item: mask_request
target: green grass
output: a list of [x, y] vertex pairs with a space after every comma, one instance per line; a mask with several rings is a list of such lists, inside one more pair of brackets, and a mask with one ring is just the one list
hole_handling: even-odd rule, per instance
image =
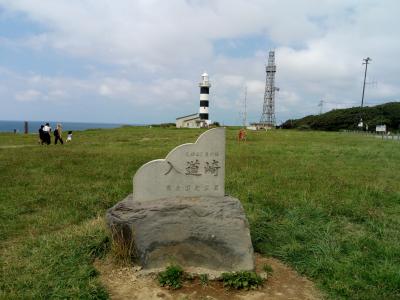
[[244, 289], [248, 290], [251, 289], [255, 289], [263, 285], [263, 281], [264, 281], [258, 274], [254, 272], [244, 271], [238, 271], [240, 272], [236, 272], [222, 273], [222, 279], [224, 287], [232, 288], [237, 289]]
[[159, 273], [158, 274], [158, 281], [160, 286], [165, 287], [163, 286], [169, 287], [173, 289], [178, 289], [182, 287], [182, 283], [184, 272], [183, 274], [183, 270], [180, 266], [176, 265], [171, 265], [166, 268], [166, 270]]
[[[242, 200], [250, 223], [253, 245], [257, 251], [279, 258], [310, 278], [330, 299], [400, 299], [400, 143], [359, 136], [335, 133], [283, 131], [265, 132], [248, 132], [248, 143], [236, 143], [236, 130], [229, 129], [227, 137], [226, 192]], [[193, 142], [202, 131], [158, 128], [125, 127], [118, 129], [75, 132], [73, 143], [62, 146], [38, 146], [36, 136], [0, 134], [0, 263], [1, 267], [0, 298], [106, 298], [107, 293], [100, 283], [92, 263], [96, 257], [102, 257], [110, 248], [107, 230], [99, 217], [103, 217], [106, 210], [132, 191], [132, 176], [141, 165], [150, 160], [164, 157], [173, 147], [186, 142]], [[9, 145], [27, 146], [15, 148], [3, 147]]]

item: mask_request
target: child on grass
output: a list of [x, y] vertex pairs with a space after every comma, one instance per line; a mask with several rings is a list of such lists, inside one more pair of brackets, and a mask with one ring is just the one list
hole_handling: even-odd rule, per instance
[[72, 141], [72, 131], [68, 131], [68, 133], [67, 137], [66, 142], [68, 142]]

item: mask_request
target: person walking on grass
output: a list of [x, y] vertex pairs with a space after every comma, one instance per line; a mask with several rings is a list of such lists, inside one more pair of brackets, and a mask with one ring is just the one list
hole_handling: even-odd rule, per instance
[[57, 124], [57, 126], [54, 132], [55, 139], [55, 143], [56, 145], [59, 140], [61, 144], [63, 144], [62, 133], [62, 128], [61, 124]]
[[38, 130], [39, 134], [39, 144], [43, 145], [45, 143], [44, 134], [44, 130], [43, 132], [44, 125], [41, 125], [40, 129]]
[[48, 145], [50, 145], [51, 141], [51, 137], [50, 135], [51, 131], [51, 127], [50, 127], [49, 123], [46, 123], [44, 127], [43, 128], [43, 132], [44, 142]]

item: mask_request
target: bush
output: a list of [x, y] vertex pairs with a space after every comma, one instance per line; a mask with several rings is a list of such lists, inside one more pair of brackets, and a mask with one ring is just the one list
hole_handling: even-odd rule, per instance
[[244, 271], [240, 271], [242, 272], [237, 272], [223, 273], [222, 275], [222, 279], [224, 287], [227, 286], [231, 288], [240, 289], [254, 289], [262, 285], [263, 283], [263, 279], [258, 275], [254, 272]]
[[176, 124], [174, 123], [162, 123], [160, 124], [152, 124], [149, 126], [153, 127], [168, 128], [172, 128], [176, 127]]
[[160, 285], [164, 287], [165, 286], [170, 287], [173, 289], [178, 289], [182, 287], [182, 284], [183, 270], [180, 266], [176, 265], [172, 265], [167, 267], [165, 271], [159, 273], [158, 276], [158, 281]]
[[301, 125], [296, 129], [301, 130], [311, 130], [311, 129], [310, 125]]

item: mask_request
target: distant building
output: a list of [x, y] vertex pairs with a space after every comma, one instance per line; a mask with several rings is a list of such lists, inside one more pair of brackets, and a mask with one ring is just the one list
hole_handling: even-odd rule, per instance
[[195, 114], [193, 114], [176, 118], [176, 127], [179, 128], [198, 128], [202, 127], [202, 123], [204, 123], [203, 119], [202, 121], [198, 113]]
[[251, 123], [250, 126], [247, 126], [247, 129], [252, 130], [269, 130], [275, 128], [275, 127], [271, 126], [273, 125], [267, 124], [267, 125], [264, 123]]
[[376, 125], [376, 132], [379, 133], [386, 133], [387, 130], [386, 125]]
[[206, 72], [201, 75], [201, 82], [199, 83], [200, 91], [200, 102], [199, 113], [176, 118], [176, 128], [196, 128], [207, 127], [212, 123], [209, 119], [209, 88], [212, 86], [209, 80], [209, 76]]

